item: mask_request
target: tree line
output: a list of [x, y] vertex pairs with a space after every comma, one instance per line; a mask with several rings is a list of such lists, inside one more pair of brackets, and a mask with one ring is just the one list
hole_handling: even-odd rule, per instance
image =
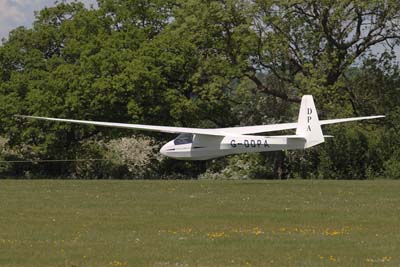
[[[395, 52], [400, 40], [400, 2], [395, 0], [351, 1], [186, 0], [99, 0], [96, 8], [86, 8], [83, 3], [60, 1], [53, 7], [43, 9], [36, 13], [32, 28], [19, 27], [11, 31], [0, 47], [0, 160], [0, 173], [5, 177], [145, 178], [198, 178], [265, 179], [306, 178], [337, 179], [400, 178], [399, 123], [400, 119], [399, 68]], [[12, 116], [19, 114], [104, 121], [192, 127], [221, 127], [289, 122], [297, 120], [300, 97], [305, 94], [313, 94], [321, 119], [380, 114], [388, 116], [384, 120], [325, 127], [324, 132], [335, 136], [324, 144], [310, 150], [238, 155], [205, 162], [180, 162], [160, 157], [156, 152], [161, 144], [175, 136], [68, 124], [21, 120]], [[40, 160], [97, 159], [96, 161], [44, 162]], [[4, 163], [13, 160], [28, 160], [34, 163]]]

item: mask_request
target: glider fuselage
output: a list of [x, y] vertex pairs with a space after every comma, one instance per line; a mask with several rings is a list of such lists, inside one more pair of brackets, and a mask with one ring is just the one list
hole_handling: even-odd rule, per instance
[[182, 160], [204, 160], [235, 154], [258, 152], [262, 152], [297, 149], [303, 149], [307, 141], [303, 138], [283, 137], [248, 136], [244, 135], [236, 136], [215, 136], [183, 134], [166, 144], [161, 148], [160, 153], [169, 157]]

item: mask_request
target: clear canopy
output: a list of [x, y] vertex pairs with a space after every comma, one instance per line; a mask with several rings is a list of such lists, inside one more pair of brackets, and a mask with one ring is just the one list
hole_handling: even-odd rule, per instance
[[193, 141], [193, 134], [189, 133], [183, 133], [178, 136], [178, 137], [174, 139], [174, 144], [176, 145], [191, 144]]

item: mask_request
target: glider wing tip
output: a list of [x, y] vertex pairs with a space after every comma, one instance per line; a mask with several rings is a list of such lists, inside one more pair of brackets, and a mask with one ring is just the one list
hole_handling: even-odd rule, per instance
[[31, 116], [16, 114], [14, 114], [13, 117], [22, 118], [27, 118]]

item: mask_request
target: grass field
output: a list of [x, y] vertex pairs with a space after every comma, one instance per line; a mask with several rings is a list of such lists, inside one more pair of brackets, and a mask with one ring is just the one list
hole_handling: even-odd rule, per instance
[[0, 266], [400, 266], [400, 181], [251, 181], [247, 182], [171, 181], [73, 181], [48, 180], [28, 181], [0, 180]]

